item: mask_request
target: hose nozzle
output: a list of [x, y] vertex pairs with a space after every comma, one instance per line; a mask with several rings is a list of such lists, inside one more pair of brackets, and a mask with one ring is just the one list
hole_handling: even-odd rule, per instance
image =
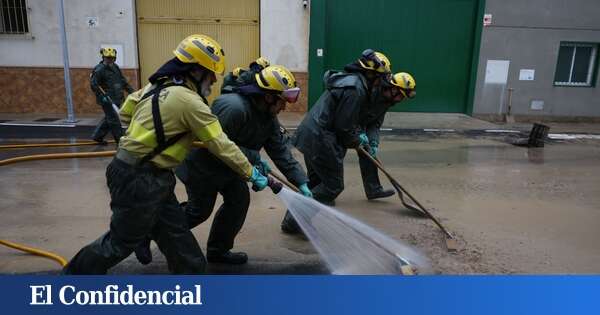
[[283, 184], [280, 182], [275, 180], [273, 177], [269, 176], [268, 177], [268, 185], [274, 194], [278, 194], [282, 189], [283, 188]]

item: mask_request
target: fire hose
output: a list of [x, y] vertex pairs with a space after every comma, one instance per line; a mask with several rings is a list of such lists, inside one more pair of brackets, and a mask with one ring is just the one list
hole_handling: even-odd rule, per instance
[[[29, 161], [62, 159], [79, 158], [90, 158], [109, 157], [114, 156], [116, 152], [114, 149], [110, 151], [94, 152], [59, 153], [23, 156], [0, 160], [0, 166]], [[50, 259], [59, 263], [63, 267], [67, 264], [67, 260], [59, 255], [51, 252], [17, 243], [0, 239], [0, 244], [20, 251]], [[276, 194], [281, 189], [281, 185], [269, 178], [269, 186]], [[194, 147], [206, 147], [200, 142], [194, 142]], [[39, 144], [39, 148], [45, 144]]]
[[[59, 147], [73, 147], [78, 146], [97, 145], [101, 145], [95, 141], [87, 141], [85, 142], [63, 143], [47, 143], [25, 144], [12, 144], [0, 145], [0, 149], [13, 149], [32, 148], [36, 148]], [[114, 143], [114, 139], [106, 142], [109, 143]]]
[[[21, 162], [41, 160], [63, 159], [74, 158], [86, 158], [109, 157], [114, 155], [116, 151], [104, 151], [100, 152], [89, 152], [67, 153], [44, 154], [24, 156], [0, 160], [0, 166], [2, 166]], [[39, 256], [52, 260], [58, 263], [63, 267], [67, 264], [67, 260], [63, 257], [57, 254], [51, 252], [17, 243], [0, 239], [0, 244], [20, 251]]]

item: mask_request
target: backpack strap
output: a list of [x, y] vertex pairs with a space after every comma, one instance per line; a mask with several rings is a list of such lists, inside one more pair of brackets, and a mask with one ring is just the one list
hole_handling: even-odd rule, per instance
[[149, 153], [144, 156], [138, 161], [137, 165], [142, 165], [150, 160], [177, 142], [189, 132], [183, 132], [176, 135], [167, 140], [165, 139], [164, 128], [160, 113], [159, 100], [160, 92], [165, 88], [173, 86], [183, 86], [180, 84], [170, 82], [166, 84], [159, 83], [156, 88], [146, 93], [140, 100], [140, 101], [148, 97], [152, 96], [152, 116], [158, 145]]

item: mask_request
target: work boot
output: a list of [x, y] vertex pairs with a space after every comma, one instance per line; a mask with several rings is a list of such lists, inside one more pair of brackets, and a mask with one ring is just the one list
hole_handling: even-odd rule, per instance
[[287, 211], [281, 223], [281, 229], [285, 234], [289, 234], [293, 235], [301, 233], [302, 231], [300, 227], [296, 221], [291, 214]]
[[305, 235], [303, 230], [300, 227], [297, 222], [293, 217], [288, 211], [285, 216], [281, 223], [281, 229], [283, 233], [296, 236], [304, 240], [308, 240], [307, 236]]
[[328, 206], [333, 207], [335, 206], [335, 200], [316, 200], [323, 204]]
[[134, 252], [137, 259], [141, 264], [146, 265], [152, 262], [152, 253], [150, 247], [151, 238], [146, 238], [144, 242], [137, 248], [136, 248]]
[[332, 199], [319, 194], [315, 194], [313, 197], [315, 200], [323, 204], [328, 206], [333, 207], [335, 206], [335, 198]]
[[373, 193], [369, 194], [367, 194], [367, 199], [370, 200], [376, 199], [385, 198], [392, 196], [395, 194], [395, 191], [391, 189], [385, 189], [385, 190], [382, 188], [377, 191]]
[[228, 251], [224, 252], [212, 251], [207, 251], [207, 258], [208, 262], [214, 263], [218, 263], [238, 265], [247, 263], [248, 257], [246, 253], [242, 252], [234, 252]]

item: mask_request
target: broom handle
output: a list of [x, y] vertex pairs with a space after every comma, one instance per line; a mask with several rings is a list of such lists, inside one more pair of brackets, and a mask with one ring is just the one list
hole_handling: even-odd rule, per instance
[[434, 222], [444, 233], [449, 238], [454, 238], [433, 215], [423, 206], [405, 189], [385, 170], [379, 161], [374, 158], [367, 152], [361, 147], [355, 149], [366, 157], [373, 163], [377, 166], [377, 168], [383, 172], [393, 185], [398, 187], [403, 192]]

